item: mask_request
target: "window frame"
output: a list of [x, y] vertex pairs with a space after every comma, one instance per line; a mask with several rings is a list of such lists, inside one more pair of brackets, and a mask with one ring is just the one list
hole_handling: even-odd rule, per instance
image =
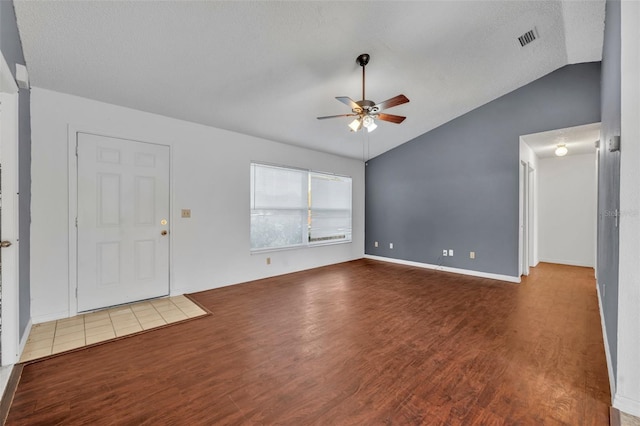
[[[250, 200], [249, 217], [249, 238], [250, 254], [256, 254], [270, 252], [300, 249], [332, 245], [353, 243], [353, 179], [351, 176], [303, 168], [252, 160], [250, 163], [250, 192], [249, 196]], [[287, 170], [302, 172], [306, 174], [307, 189], [306, 204], [306, 224], [303, 224], [302, 239], [302, 243], [275, 247], [252, 248], [252, 218], [254, 210], [271, 210], [269, 209], [253, 209], [253, 200], [255, 197], [254, 184], [251, 180], [253, 173], [252, 169], [254, 165], [276, 168]], [[311, 184], [312, 174], [329, 176], [344, 179], [348, 179], [350, 192], [349, 197], [349, 217], [350, 215], [348, 236], [343, 239], [332, 239], [315, 241], [311, 241], [310, 234], [313, 213], [311, 203]]]

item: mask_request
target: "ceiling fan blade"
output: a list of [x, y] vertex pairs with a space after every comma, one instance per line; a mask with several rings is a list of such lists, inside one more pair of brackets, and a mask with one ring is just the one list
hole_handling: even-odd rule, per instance
[[357, 116], [357, 114], [339, 114], [341, 115], [337, 115], [327, 116], [317, 117], [319, 120], [332, 118], [345, 117]]
[[379, 113], [378, 115], [377, 113], [377, 118], [381, 120], [390, 122], [398, 124], [403, 122], [406, 118], [407, 117], [389, 114]]
[[345, 96], [340, 96], [342, 97], [336, 97], [337, 100], [345, 104], [351, 108], [352, 110], [354, 109], [361, 110], [361, 107], [354, 101], [350, 98]]
[[373, 106], [372, 109], [379, 111], [397, 106], [409, 102], [409, 99], [405, 95], [401, 94]]

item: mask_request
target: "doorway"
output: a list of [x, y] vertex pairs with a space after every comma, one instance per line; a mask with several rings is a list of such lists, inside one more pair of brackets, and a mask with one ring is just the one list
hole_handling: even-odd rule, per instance
[[[597, 189], [595, 183], [596, 169], [595, 142], [600, 138], [600, 122], [572, 127], [552, 130], [520, 136], [520, 223], [528, 222], [529, 235], [521, 231], [519, 266], [521, 273], [526, 275], [527, 266], [532, 267], [541, 262], [593, 267], [596, 248], [595, 225]], [[525, 163], [529, 166], [529, 173], [524, 173]]]
[[77, 311], [82, 312], [169, 295], [169, 146], [148, 143], [87, 133], [77, 132]]

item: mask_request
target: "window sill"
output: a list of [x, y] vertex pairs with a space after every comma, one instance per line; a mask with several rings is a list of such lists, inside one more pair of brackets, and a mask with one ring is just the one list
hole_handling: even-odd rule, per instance
[[256, 249], [250, 250], [250, 255], [255, 255], [265, 253], [284, 251], [298, 250], [305, 249], [335, 245], [348, 244], [352, 243], [352, 240], [345, 240], [341, 241], [331, 241], [308, 244], [293, 246], [282, 247], [272, 248]]

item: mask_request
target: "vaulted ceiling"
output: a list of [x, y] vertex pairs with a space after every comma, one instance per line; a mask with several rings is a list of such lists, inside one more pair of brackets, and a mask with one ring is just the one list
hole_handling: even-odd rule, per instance
[[[604, 22], [604, 0], [564, 1], [353, 1], [311, 1], [291, 2], [269, 1], [46, 1], [15, 0], [16, 15], [32, 86], [58, 91], [281, 142], [355, 158], [374, 157], [567, 64], [601, 60]], [[354, 59], [365, 51], [372, 56], [367, 70], [367, 98], [379, 102], [403, 92], [411, 101], [387, 112], [409, 117], [401, 124], [381, 123], [374, 132], [349, 133], [348, 118], [317, 121], [317, 116], [347, 113], [349, 108], [333, 98], [346, 95], [358, 101], [361, 97], [361, 69]], [[522, 48], [517, 37], [534, 28], [539, 38]]]

